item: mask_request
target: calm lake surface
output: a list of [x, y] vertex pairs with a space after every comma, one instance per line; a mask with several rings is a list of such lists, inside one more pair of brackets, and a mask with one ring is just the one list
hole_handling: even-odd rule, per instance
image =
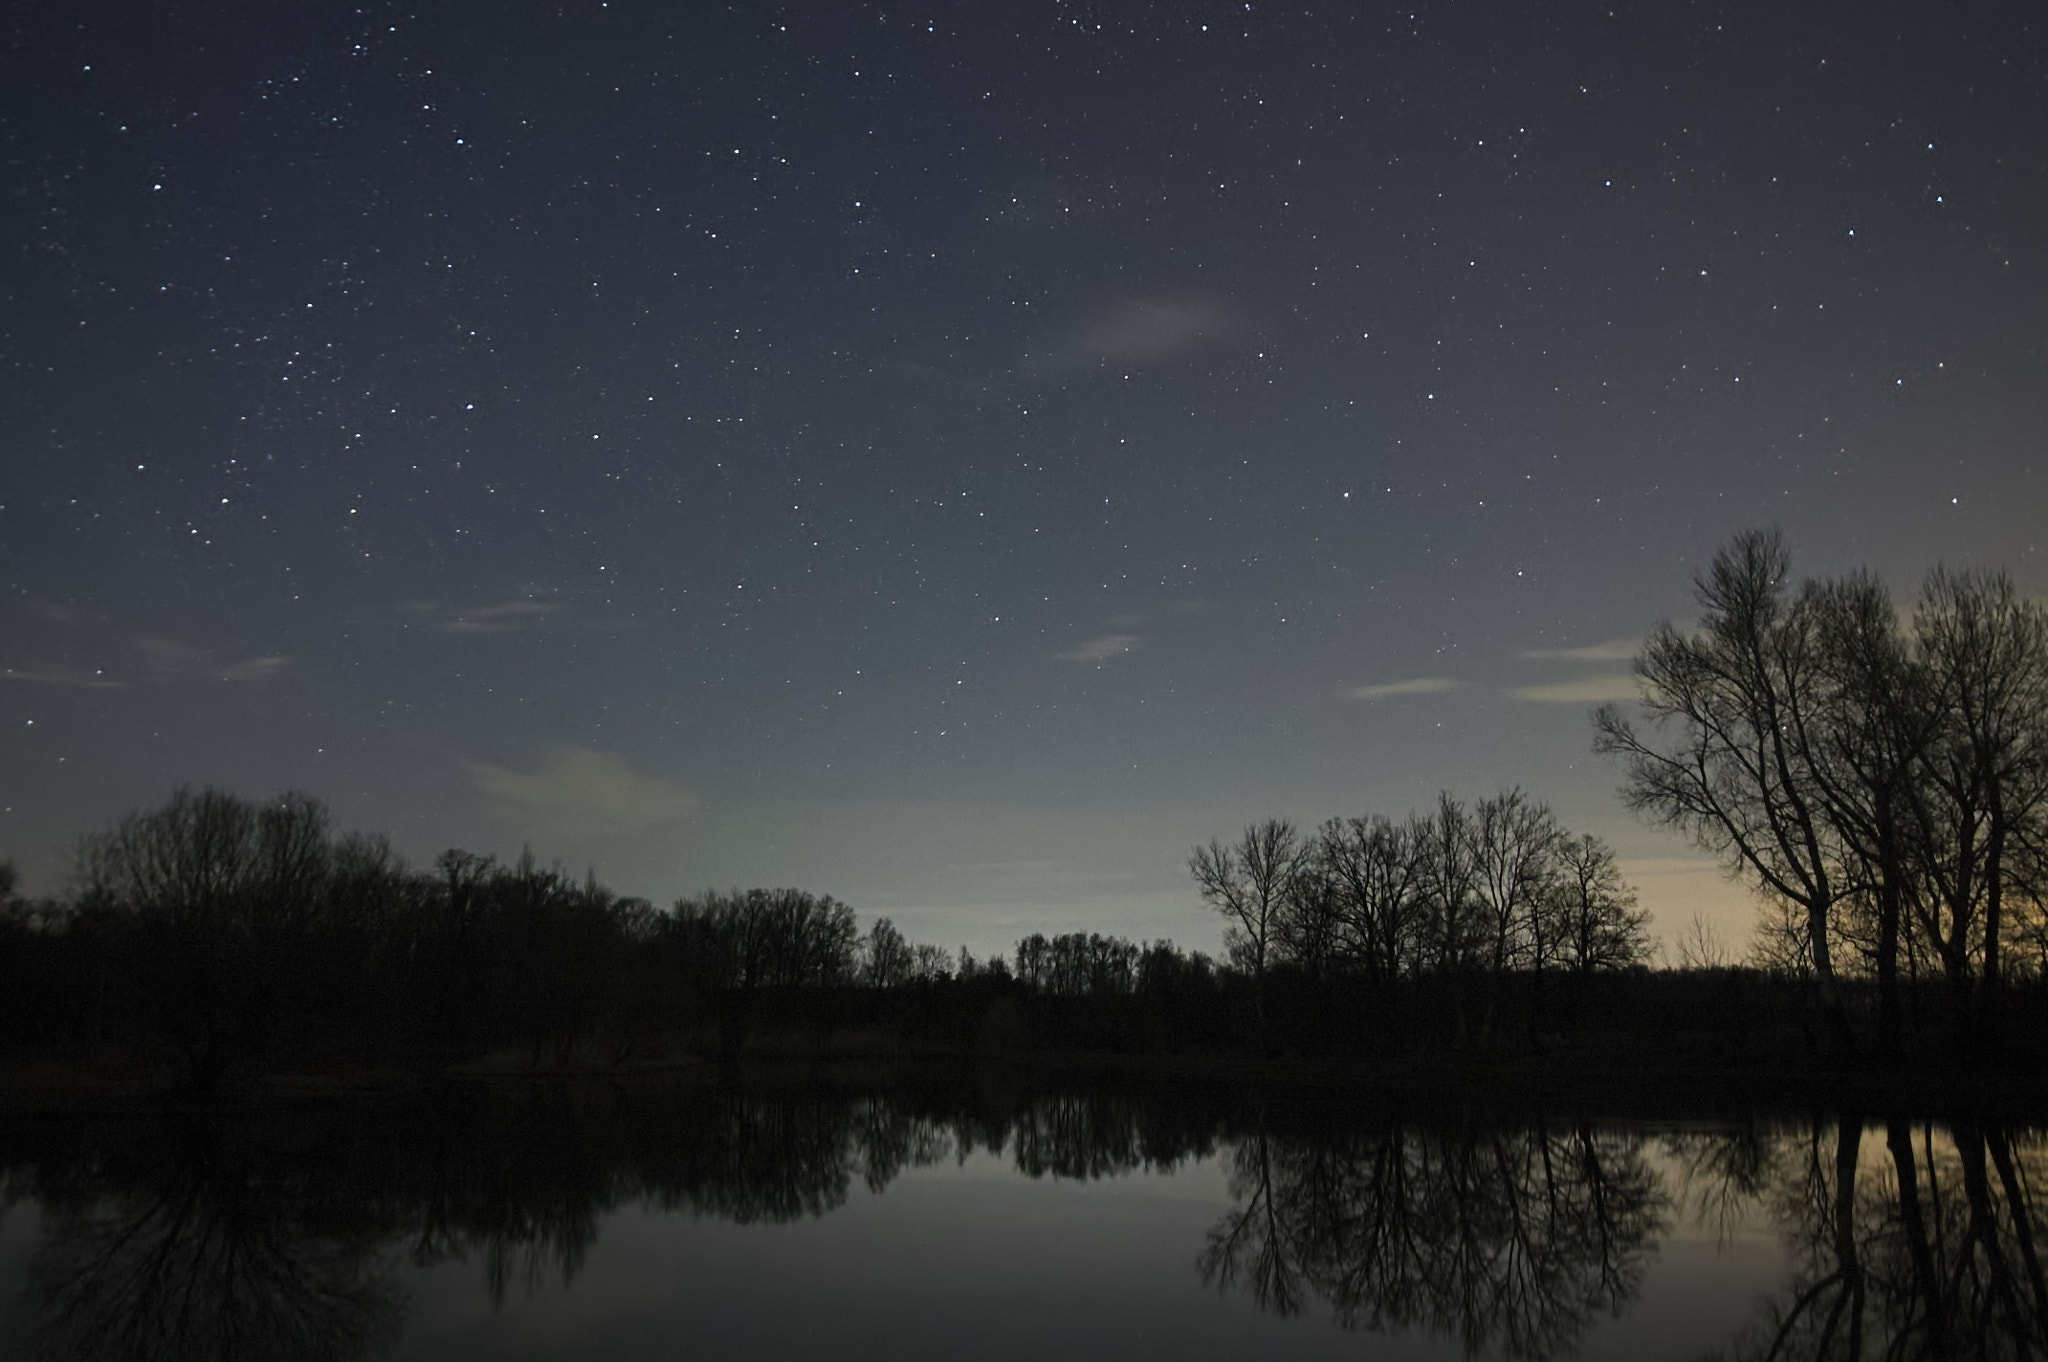
[[2048, 1349], [2040, 1203], [2048, 1146], [2037, 1126], [1832, 1113], [1659, 1121], [1356, 1093], [1266, 1093], [1195, 1086], [1084, 1090], [1013, 1078], [937, 1081], [876, 1087], [795, 1083], [469, 1090], [374, 1108], [235, 1118], [34, 1123], [0, 1135], [0, 1349], [8, 1356], [290, 1358], [927, 1356], [1540, 1358], [2044, 1356]]

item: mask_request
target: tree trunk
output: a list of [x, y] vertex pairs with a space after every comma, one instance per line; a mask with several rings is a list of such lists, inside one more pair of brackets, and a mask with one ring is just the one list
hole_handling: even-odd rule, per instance
[[[1898, 977], [1898, 963], [1900, 912], [1900, 889], [1896, 864], [1891, 863], [1881, 870], [1876, 971], [1878, 992], [1877, 1053], [1883, 1064], [1894, 1065], [1900, 1060], [1902, 1043]], [[1887, 856], [1888, 863], [1896, 859]]]

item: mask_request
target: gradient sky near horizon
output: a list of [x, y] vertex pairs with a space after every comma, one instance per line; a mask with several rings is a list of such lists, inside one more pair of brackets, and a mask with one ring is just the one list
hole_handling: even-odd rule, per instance
[[1692, 573], [1738, 529], [1781, 526], [1802, 574], [1872, 566], [1907, 599], [1932, 565], [2001, 566], [2041, 593], [2048, 373], [2048, 43], [2034, 5], [1708, 4], [663, 4], [181, 5], [12, 6], [0, 61], [0, 847], [38, 891], [58, 888], [77, 837], [186, 783], [320, 795], [343, 827], [386, 832], [415, 861], [448, 846], [559, 859], [662, 903], [710, 885], [799, 884], [895, 919], [913, 938], [1001, 949], [1026, 932], [1091, 929], [1217, 946], [1184, 868], [1191, 845], [1268, 815], [1392, 814], [1517, 783], [1615, 845], [1665, 932], [1704, 912], [1738, 938], [1749, 908], [1681, 838], [1635, 824], [1590, 745], [1590, 707], [1630, 693], [1626, 660], [1654, 622], [1688, 614]]

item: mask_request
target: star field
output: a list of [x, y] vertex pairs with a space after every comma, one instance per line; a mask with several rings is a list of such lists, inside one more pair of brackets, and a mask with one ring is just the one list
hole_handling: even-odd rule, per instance
[[8, 211], [0, 306], [0, 852], [54, 889], [77, 835], [184, 782], [309, 791], [419, 859], [450, 845], [560, 857], [661, 902], [715, 883], [800, 883], [977, 951], [1074, 926], [1210, 944], [1182, 864], [1191, 843], [1260, 816], [1392, 812], [1518, 782], [1620, 847], [1661, 924], [1741, 908], [1679, 841], [1632, 826], [1589, 748], [1588, 707], [1626, 692], [1627, 656], [1655, 620], [1687, 612], [1691, 572], [1740, 527], [1782, 525], [1802, 572], [1869, 564], [1908, 594], [1934, 563], [2002, 565], [2039, 593], [2048, 229], [2048, 47], [2030, 7], [1140, 4], [668, 6], [577, 3], [192, 11], [137, 3], [14, 14], [0, 87]]

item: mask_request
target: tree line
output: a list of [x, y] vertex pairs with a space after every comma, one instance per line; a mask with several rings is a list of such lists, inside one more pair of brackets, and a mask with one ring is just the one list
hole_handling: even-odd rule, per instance
[[1648, 920], [1606, 843], [1594, 836], [1566, 831], [1549, 808], [1515, 788], [1470, 805], [1445, 792], [1433, 809], [1398, 822], [1383, 816], [1332, 818], [1307, 835], [1283, 818], [1253, 824], [1231, 845], [1215, 839], [1195, 849], [1188, 866], [1202, 899], [1224, 919], [1229, 961], [1253, 979], [1263, 1022], [1268, 977], [1285, 970], [1322, 982], [1339, 976], [1382, 992], [1414, 979], [1448, 980], [1460, 1030], [1473, 1024], [1460, 983], [1476, 979], [1486, 984], [1479, 1024], [1488, 1031], [1502, 1024], [1501, 993], [1510, 975], [1527, 978], [1526, 1026], [1533, 1032], [1544, 1026], [1544, 981], [1559, 974], [1582, 982], [1591, 973], [1646, 965], [1652, 956]]
[[[1225, 958], [1096, 932], [1034, 933], [987, 957], [911, 941], [886, 917], [865, 922], [837, 898], [796, 889], [711, 890], [662, 908], [524, 855], [509, 864], [458, 849], [409, 867], [383, 838], [336, 830], [320, 802], [300, 794], [259, 801], [189, 788], [83, 839], [72, 884], [62, 897], [25, 901], [0, 862], [0, 1055], [61, 1060], [73, 1070], [168, 1071], [195, 1093], [213, 1092], [225, 1077], [363, 1064], [435, 1071], [466, 1063], [587, 1068], [780, 1054], [964, 1053], [999, 1059], [1081, 1052], [1387, 1057], [1457, 1047], [1525, 1047], [1546, 1039], [1724, 1027], [1770, 1052], [1772, 1008], [1730, 980], [1709, 988], [1651, 985], [1623, 966], [1644, 959], [1643, 915], [1598, 841], [1565, 835], [1539, 806], [1514, 791], [1469, 809], [1452, 798], [1410, 821], [1334, 820], [1305, 840], [1282, 824], [1259, 825], [1239, 848], [1205, 847], [1195, 861], [1241, 905], [1266, 875], [1269, 916], [1236, 926]], [[1546, 992], [1553, 973], [1574, 984]]]
[[863, 924], [840, 900], [794, 888], [709, 891], [662, 908], [525, 856], [508, 864], [458, 850], [409, 868], [382, 838], [335, 831], [319, 802], [300, 795], [261, 801], [190, 789], [84, 839], [72, 888], [61, 899], [21, 900], [0, 868], [0, 1056], [60, 1061], [74, 1072], [164, 1073], [201, 1095], [231, 1076], [365, 1064], [431, 1072], [470, 1063], [555, 1069], [806, 1055], [968, 1054], [994, 1059], [1093, 1052], [1363, 1059], [1558, 1049], [1587, 1056], [1654, 1053], [1667, 1065], [1767, 1063], [1814, 1050], [1800, 980], [1732, 970], [1645, 971], [1644, 916], [1602, 843], [1564, 832], [1541, 806], [1514, 790], [1470, 806], [1448, 796], [1410, 820], [1333, 819], [1308, 838], [1273, 820], [1196, 851], [1197, 887], [1249, 915], [1231, 919], [1225, 958], [1093, 932], [1035, 933], [988, 957], [908, 941], [886, 917]]
[[1898, 1057], [1914, 1029], [1961, 1051], [2001, 1046], [2023, 1019], [2008, 1003], [2014, 982], [2040, 978], [2048, 942], [2048, 608], [2019, 594], [2003, 572], [1935, 570], [1909, 615], [1900, 613], [1883, 583], [1866, 570], [1795, 585], [1781, 535], [1758, 531], [1736, 536], [1696, 580], [1700, 617], [1694, 626], [1660, 625], [1634, 662], [1642, 686], [1641, 721], [1616, 704], [1598, 713], [1596, 748], [1622, 762], [1628, 804], [1651, 819], [1686, 832], [1755, 890], [1764, 903], [1757, 962], [1809, 985], [1839, 1049]]
[[1021, 1050], [1028, 1043], [1091, 1048], [1223, 1039], [1217, 1024], [1169, 1025], [1162, 1008], [1198, 1015], [1232, 987], [1202, 954], [1095, 933], [1033, 934], [1019, 942], [1013, 958], [910, 942], [886, 916], [862, 928], [852, 907], [830, 896], [792, 888], [709, 891], [662, 908], [523, 855], [513, 863], [452, 849], [424, 868], [407, 867], [384, 838], [336, 831], [319, 801], [294, 793], [259, 802], [216, 790], [186, 790], [82, 840], [70, 890], [58, 898], [22, 899], [11, 864], [0, 862], [0, 1047], [21, 1054], [168, 1056], [192, 1089], [211, 1092], [226, 1074], [349, 1060], [459, 1061], [513, 1049], [531, 1064], [622, 1063], [682, 1049], [734, 1059], [771, 1034], [817, 1046], [845, 1032], [945, 1049]]
[[1446, 793], [1421, 814], [1331, 818], [1310, 831], [1273, 818], [1193, 849], [1193, 889], [1225, 924], [1223, 957], [1091, 932], [1033, 934], [987, 958], [910, 940], [886, 917], [861, 925], [850, 905], [800, 888], [709, 891], [663, 908], [524, 855], [510, 864], [456, 849], [409, 868], [383, 838], [337, 831], [319, 801], [294, 793], [263, 801], [189, 788], [83, 839], [67, 893], [29, 902], [0, 861], [0, 1052], [173, 1060], [191, 1088], [209, 1092], [228, 1072], [360, 1060], [449, 1063], [516, 1051], [532, 1066], [746, 1053], [851, 1044], [1010, 1056], [1030, 1051], [1257, 1051], [1310, 1057], [1521, 1051], [1655, 1037], [1669, 1059], [1742, 1063], [1792, 1053], [2025, 1057], [2048, 1048], [2048, 612], [1997, 573], [1934, 573], [1909, 616], [1867, 572], [1794, 586], [1780, 537], [1751, 532], [1725, 546], [1698, 580], [1699, 622], [1658, 627], [1637, 659], [1640, 712], [1609, 705], [1596, 716], [1597, 748], [1621, 761], [1629, 804], [1690, 834], [1759, 892], [1765, 909], [1750, 967], [1649, 975], [1648, 918], [1604, 841], [1565, 829], [1545, 805], [1516, 788], [1470, 803]]

